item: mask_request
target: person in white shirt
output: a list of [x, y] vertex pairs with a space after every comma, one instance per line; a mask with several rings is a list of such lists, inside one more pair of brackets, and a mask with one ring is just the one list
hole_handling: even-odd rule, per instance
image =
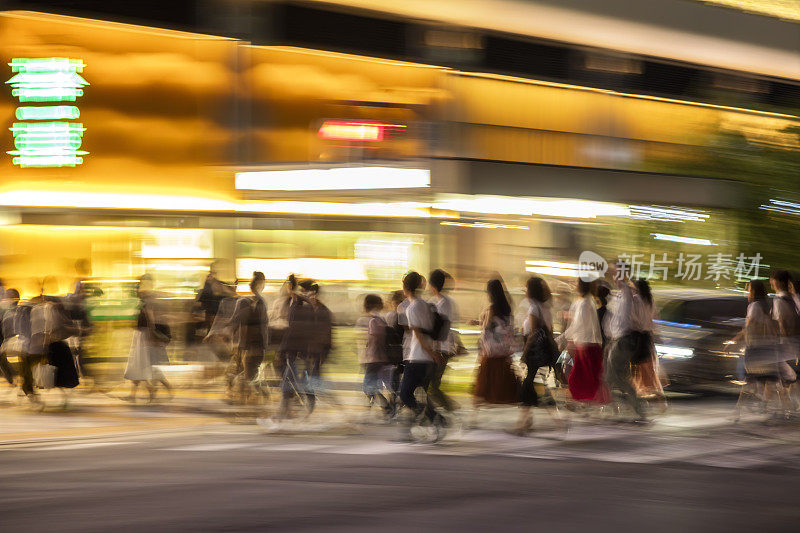
[[573, 399], [581, 402], [608, 403], [609, 399], [609, 394], [601, 378], [603, 374], [603, 367], [602, 338], [595, 300], [593, 294], [593, 283], [578, 278], [576, 290], [579, 297], [571, 304], [570, 313], [570, 324], [561, 336], [568, 342], [568, 348], [573, 355], [574, 366], [568, 378], [569, 390]]
[[501, 278], [496, 277], [487, 283], [486, 291], [490, 304], [482, 311], [480, 319], [481, 331], [479, 340], [478, 359], [479, 365], [473, 393], [473, 411], [471, 425], [476, 425], [479, 408], [485, 404], [517, 404], [519, 400], [519, 383], [512, 365], [512, 356], [515, 351], [515, 333], [511, 302]]
[[456, 304], [453, 298], [446, 294], [446, 285], [452, 282], [452, 277], [440, 268], [431, 272], [429, 279], [429, 287], [432, 297], [430, 301], [434, 306], [437, 312], [444, 320], [444, 331], [438, 340], [433, 343], [434, 348], [440, 355], [441, 359], [436, 362], [428, 389], [428, 394], [433, 402], [449, 412], [455, 409], [456, 403], [441, 390], [441, 382], [449, 360], [456, 352], [455, 338], [452, 329], [452, 325], [457, 319], [457, 311]]
[[611, 340], [604, 375], [607, 386], [613, 391], [617, 391], [624, 402], [628, 403], [636, 414], [636, 421], [641, 422], [646, 421], [645, 404], [638, 395], [632, 378], [632, 362], [637, 344], [637, 334], [634, 322], [634, 291], [625, 272], [625, 265], [621, 265], [619, 276], [614, 266], [610, 266], [608, 275], [617, 287], [617, 293], [610, 304], [607, 321], [608, 327], [607, 332]]
[[420, 387], [427, 390], [435, 363], [438, 357], [433, 346], [433, 342], [426, 332], [430, 331], [433, 325], [433, 318], [429, 304], [418, 296], [418, 291], [422, 288], [423, 278], [415, 271], [407, 273], [403, 280], [403, 291], [409, 303], [405, 311], [405, 316], [408, 324], [409, 332], [408, 350], [404, 357], [404, 370], [400, 386], [400, 398], [403, 404], [410, 409], [412, 413], [404, 440], [411, 440], [411, 425], [421, 413], [433, 424], [437, 431], [436, 440], [441, 438], [442, 421], [429, 399], [424, 407], [415, 399], [415, 391]]
[[[551, 293], [547, 283], [540, 277], [530, 277], [526, 284], [526, 299], [529, 303], [528, 315], [523, 322], [523, 333], [526, 339], [525, 349], [523, 349], [523, 361], [528, 369], [520, 389], [520, 416], [516, 426], [511, 432], [520, 435], [526, 434], [533, 428], [533, 418], [531, 409], [539, 404], [539, 398], [535, 386], [534, 379], [540, 367], [548, 366], [551, 362], [541, 360], [541, 355], [554, 348], [555, 343], [552, 337], [553, 320], [551, 304]], [[530, 353], [533, 359], [527, 358]], [[534, 348], [533, 343], [539, 343]]]

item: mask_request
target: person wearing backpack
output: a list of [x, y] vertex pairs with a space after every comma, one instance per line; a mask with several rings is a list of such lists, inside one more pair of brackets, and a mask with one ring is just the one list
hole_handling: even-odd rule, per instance
[[411, 410], [407, 432], [401, 440], [411, 440], [411, 426], [420, 415], [434, 426], [436, 433], [435, 440], [439, 440], [443, 435], [443, 419], [435, 410], [429, 397], [424, 406], [420, 405], [415, 396], [415, 392], [419, 387], [426, 391], [438, 356], [433, 346], [433, 341], [428, 334], [434, 326], [433, 314], [429, 304], [417, 295], [422, 286], [424, 278], [418, 273], [412, 270], [403, 279], [403, 287], [404, 293], [409, 302], [405, 312], [409, 330], [408, 352], [404, 354], [404, 371], [400, 387], [400, 397], [403, 404]]
[[388, 387], [391, 406], [390, 417], [395, 415], [400, 406], [399, 395], [400, 384], [404, 366], [403, 362], [405, 350], [407, 349], [406, 338], [407, 323], [404, 309], [407, 304], [403, 290], [392, 291], [389, 300], [389, 310], [384, 317], [387, 324], [387, 329], [385, 341], [387, 358], [390, 365], [390, 373]]
[[252, 294], [248, 297], [239, 299], [228, 325], [237, 332], [237, 340], [238, 356], [242, 371], [233, 379], [233, 390], [238, 389], [239, 399], [245, 403], [249, 400], [253, 391], [253, 382], [264, 359], [265, 352], [269, 342], [268, 317], [267, 307], [262, 295], [265, 284], [265, 275], [261, 272], [255, 271], [249, 285]]
[[446, 294], [446, 283], [452, 282], [452, 277], [446, 272], [438, 268], [431, 272], [429, 279], [429, 289], [432, 295], [431, 301], [434, 323], [434, 330], [431, 336], [434, 340], [434, 348], [440, 355], [440, 359], [435, 364], [428, 389], [428, 394], [433, 402], [448, 412], [454, 411], [457, 404], [440, 389], [443, 375], [447, 368], [447, 363], [456, 354], [456, 344], [451, 325], [457, 320], [457, 313], [456, 304], [453, 298]]

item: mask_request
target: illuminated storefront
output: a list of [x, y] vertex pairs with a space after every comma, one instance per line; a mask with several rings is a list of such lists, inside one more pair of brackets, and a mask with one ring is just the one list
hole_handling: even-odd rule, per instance
[[[245, 279], [253, 269], [263, 270], [274, 283], [291, 271], [341, 285], [390, 289], [405, 270], [444, 266], [475, 288], [494, 270], [510, 277], [525, 275], [527, 262], [561, 260], [590, 243], [609, 251], [631, 241], [643, 249], [652, 244], [653, 233], [735, 244], [738, 235], [725, 214], [742, 197], [737, 182], [708, 173], [690, 177], [680, 172], [708, 156], [720, 131], [734, 131], [757, 143], [792, 146], [793, 139], [784, 133], [797, 117], [662, 99], [308, 49], [256, 46], [226, 38], [35, 13], [0, 13], [0, 54], [9, 80], [0, 101], [0, 121], [4, 126], [0, 205], [5, 206], [0, 235], [0, 276], [30, 295], [45, 276], [56, 275], [61, 293], [69, 289], [78, 259], [88, 260], [93, 278], [123, 280], [152, 271], [164, 288], [187, 296], [216, 259], [223, 279]], [[698, 229], [652, 230], [635, 215], [652, 204], [693, 206], [718, 211]]]

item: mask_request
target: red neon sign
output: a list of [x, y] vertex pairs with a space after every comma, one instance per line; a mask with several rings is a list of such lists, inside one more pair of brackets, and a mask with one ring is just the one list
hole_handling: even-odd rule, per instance
[[326, 140], [349, 141], [378, 142], [383, 141], [385, 130], [389, 125], [380, 122], [360, 121], [330, 120], [326, 120], [320, 127], [318, 133], [318, 137]]

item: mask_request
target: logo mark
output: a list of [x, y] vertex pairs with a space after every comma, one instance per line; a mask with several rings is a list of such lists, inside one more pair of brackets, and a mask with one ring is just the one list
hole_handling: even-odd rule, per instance
[[590, 282], [604, 276], [608, 269], [608, 263], [603, 257], [596, 253], [591, 251], [584, 251], [579, 255], [578, 266], [578, 276], [582, 281]]

